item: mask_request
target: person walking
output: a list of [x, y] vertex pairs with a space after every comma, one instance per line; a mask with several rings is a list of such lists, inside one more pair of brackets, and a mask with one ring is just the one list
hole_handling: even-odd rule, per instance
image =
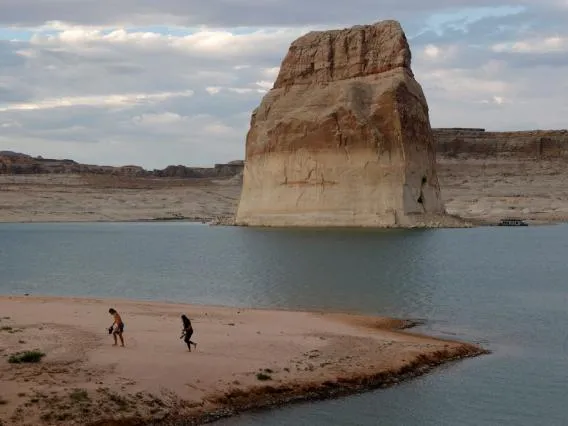
[[184, 338], [184, 342], [186, 343], [189, 350], [191, 353], [191, 345], [193, 344], [195, 348], [198, 345], [194, 342], [190, 340], [194, 331], [191, 322], [187, 316], [183, 314], [181, 316], [183, 328], [182, 334], [180, 338]]
[[117, 336], [119, 337], [121, 342], [121, 346], [124, 347], [123, 330], [124, 332], [124, 324], [121, 317], [115, 309], [109, 308], [109, 313], [113, 316], [114, 320], [113, 324], [108, 329], [110, 335], [112, 333], [114, 340], [113, 346], [117, 346]]

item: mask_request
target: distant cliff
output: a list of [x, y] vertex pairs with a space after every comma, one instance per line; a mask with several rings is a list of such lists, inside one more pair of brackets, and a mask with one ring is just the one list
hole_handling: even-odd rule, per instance
[[242, 159], [223, 164], [216, 164], [210, 168], [191, 167], [180, 165], [171, 165], [163, 169], [146, 170], [140, 166], [130, 165], [118, 167], [82, 164], [70, 159], [47, 159], [40, 157], [33, 157], [29, 155], [10, 151], [0, 151], [0, 174], [95, 174], [140, 177], [167, 177], [190, 178], [208, 178], [231, 177], [237, 175], [242, 172], [244, 166]]
[[487, 132], [481, 128], [435, 128], [433, 131], [436, 142], [437, 155], [443, 157], [477, 157], [481, 158], [492, 157], [504, 158], [508, 157], [515, 158], [538, 159], [568, 159], [568, 130], [544, 130], [497, 132]]
[[[531, 159], [568, 159], [568, 130], [545, 130], [494, 132], [488, 132], [481, 128], [433, 128], [437, 156], [443, 158], [508, 158]], [[70, 159], [48, 159], [10, 151], [0, 151], [0, 174], [95, 174], [141, 177], [213, 178], [230, 177], [242, 174], [245, 162], [240, 159], [208, 168], [179, 165], [170, 165], [163, 169], [146, 170], [140, 166], [128, 165], [119, 167], [83, 164]]]

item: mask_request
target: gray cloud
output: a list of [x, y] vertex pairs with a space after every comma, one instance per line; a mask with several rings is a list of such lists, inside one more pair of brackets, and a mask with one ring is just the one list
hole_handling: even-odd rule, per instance
[[[171, 23], [225, 27], [216, 30], [208, 29], [185, 37], [173, 29], [170, 36], [127, 32], [116, 28], [97, 32], [97, 28], [63, 28], [40, 31], [29, 41], [0, 41], [0, 148], [40, 155], [71, 158], [85, 162], [121, 165], [134, 163], [150, 168], [180, 163], [202, 165], [242, 158], [250, 115], [271, 83], [291, 41], [313, 27], [337, 27], [395, 17], [401, 20], [410, 39], [415, 74], [427, 94], [433, 126], [472, 126], [498, 130], [565, 127], [568, 60], [568, 31], [563, 23], [568, 19], [568, 8], [554, 1], [517, 1], [527, 9], [501, 17], [480, 16], [470, 23], [457, 13], [454, 22], [447, 20], [435, 30], [424, 25], [428, 17], [443, 10], [457, 11], [462, 7], [496, 6], [492, 1], [386, 1], [379, 6], [369, 0], [357, 0], [347, 3], [330, 0], [323, 9], [317, 2], [243, 0], [204, 2], [166, 0], [156, 3], [127, 0], [121, 2], [45, 0], [0, 0], [0, 21], [7, 25], [38, 25], [51, 20], [87, 25]], [[235, 30], [234, 26], [258, 26], [254, 33]]]
[[56, 20], [80, 24], [109, 25], [139, 24], [137, 25], [158, 24], [203, 25], [225, 27], [250, 26], [262, 27], [269, 26], [325, 25], [350, 24], [390, 18], [405, 19], [429, 14], [438, 10], [456, 10], [467, 7], [492, 7], [503, 5], [537, 6], [542, 7], [559, 3], [554, 0], [518, 0], [514, 2], [506, 1], [497, 2], [488, 0], [431, 0], [427, 2], [420, 0], [385, 0], [379, 3], [374, 0], [353, 0], [347, 3], [339, 0], [328, 0], [324, 3], [314, 1], [292, 0], [212, 0], [205, 2], [198, 0], [163, 0], [156, 2], [133, 0], [83, 0], [79, 1], [61, 0], [0, 0], [0, 24], [11, 25], [40, 25], [47, 21]]

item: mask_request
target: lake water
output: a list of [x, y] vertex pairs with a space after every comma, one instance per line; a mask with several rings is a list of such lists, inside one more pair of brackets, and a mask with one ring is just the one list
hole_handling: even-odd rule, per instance
[[211, 227], [188, 223], [97, 223], [89, 224], [0, 224], [0, 294], [35, 294], [120, 297], [221, 305], [345, 311], [427, 320], [419, 330], [430, 334], [478, 342], [494, 353], [445, 366], [428, 375], [392, 388], [330, 401], [301, 404], [282, 409], [250, 413], [217, 423], [221, 425], [553, 425], [568, 425], [568, 225], [511, 228], [503, 227], [445, 230], [333, 231], [311, 230], [268, 230], [228, 227]]

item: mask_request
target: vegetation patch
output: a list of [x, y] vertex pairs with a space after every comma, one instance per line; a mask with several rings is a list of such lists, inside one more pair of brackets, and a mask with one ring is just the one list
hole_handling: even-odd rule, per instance
[[8, 358], [8, 362], [13, 364], [28, 363], [36, 363], [40, 362], [45, 355], [46, 354], [38, 350], [33, 350], [31, 351], [26, 351], [20, 352], [13, 354]]
[[261, 373], [257, 373], [256, 376], [259, 381], [263, 381], [272, 380], [272, 377], [270, 375], [260, 372]]
[[77, 402], [86, 402], [90, 400], [88, 393], [85, 389], [74, 389], [69, 395], [69, 397], [72, 401]]

